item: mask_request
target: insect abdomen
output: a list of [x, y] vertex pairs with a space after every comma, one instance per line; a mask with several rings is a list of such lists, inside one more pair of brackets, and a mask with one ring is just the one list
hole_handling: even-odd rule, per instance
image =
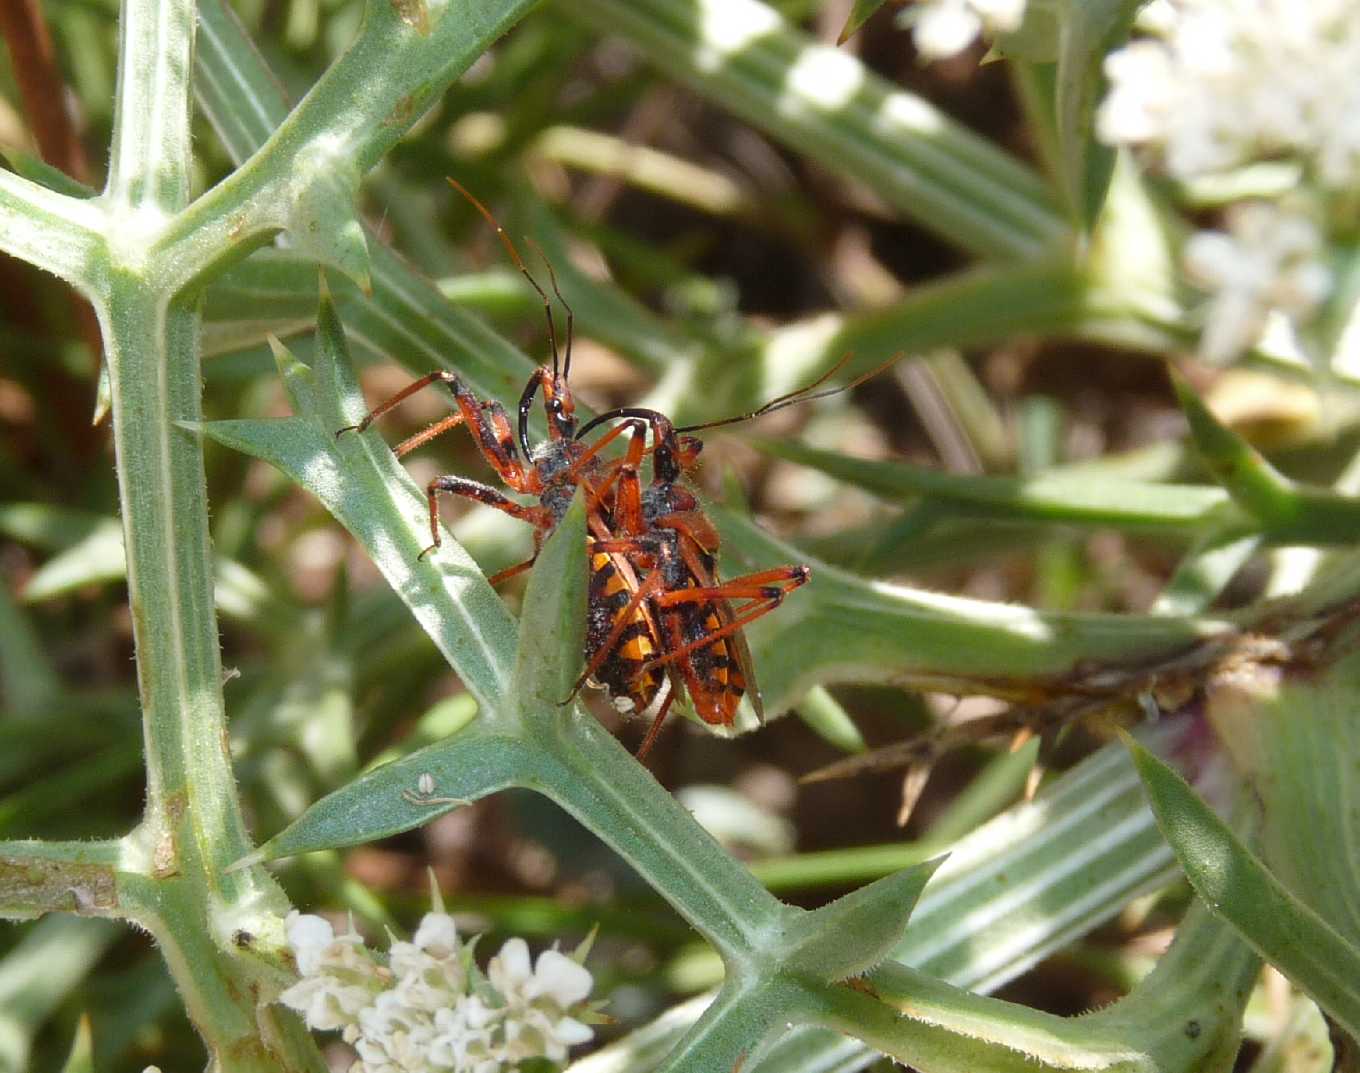
[[[656, 638], [651, 622], [641, 606], [629, 613], [629, 619], [613, 648], [600, 665], [594, 677], [609, 693], [616, 708], [626, 712], [643, 712], [650, 707], [664, 679], [660, 669], [652, 668], [639, 675], [639, 670], [657, 654]], [[620, 617], [626, 612], [633, 590], [618, 570], [609, 554], [596, 552], [591, 558], [585, 657], [588, 662], [608, 640]]]

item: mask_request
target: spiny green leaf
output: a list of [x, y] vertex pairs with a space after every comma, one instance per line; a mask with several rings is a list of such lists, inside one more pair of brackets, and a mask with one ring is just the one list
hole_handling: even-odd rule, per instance
[[1171, 767], [1131, 740], [1127, 742], [1160, 826], [1194, 889], [1215, 912], [1230, 922], [1250, 944], [1317, 1001], [1350, 1035], [1360, 1037], [1360, 949], [1287, 889]]
[[808, 976], [826, 983], [835, 983], [868, 970], [881, 963], [905, 931], [910, 914], [926, 882], [944, 860], [940, 857], [877, 880], [797, 920], [784, 937], [789, 949], [781, 958], [785, 971]]
[[298, 248], [321, 263], [337, 269], [354, 282], [364, 292], [371, 292], [371, 265], [363, 227], [359, 219], [356, 208], [360, 176], [351, 161], [338, 159], [330, 152], [315, 151], [298, 155], [294, 168], [299, 192], [290, 205], [286, 225], [290, 236]]
[[817, 1022], [858, 1036], [870, 1046], [916, 1068], [949, 1073], [1033, 1073], [1160, 1073], [1142, 1049], [1141, 1041], [1124, 1040], [1101, 1026], [1087, 1024], [1083, 1018], [1064, 1018], [961, 990], [921, 973], [890, 962], [867, 977], [868, 988], [834, 987], [810, 988], [800, 1003]]
[[[288, 348], [277, 338], [270, 333], [267, 338], [277, 369], [293, 408], [295, 414], [319, 413], [321, 402], [315, 397], [316, 383], [312, 370], [296, 358]], [[333, 325], [329, 320], [324, 330], [333, 331]]]
[[530, 781], [534, 767], [529, 750], [516, 740], [475, 723], [449, 738], [365, 773], [313, 804], [295, 821], [234, 867], [320, 850], [362, 844], [418, 827], [453, 809], [500, 790]]
[[468, 555], [446, 534], [437, 553], [420, 558], [430, 539], [426, 503], [377, 431], [336, 433], [358, 421], [368, 409], [355, 381], [341, 327], [329, 302], [323, 302], [318, 318], [320, 343], [313, 379], [316, 391], [310, 401], [302, 387], [309, 379], [298, 372], [288, 380], [296, 390], [296, 404], [315, 408], [286, 419], [221, 421], [202, 426], [205, 433], [217, 441], [270, 462], [317, 497], [358, 540], [478, 700], [485, 719], [506, 711], [517, 625]]

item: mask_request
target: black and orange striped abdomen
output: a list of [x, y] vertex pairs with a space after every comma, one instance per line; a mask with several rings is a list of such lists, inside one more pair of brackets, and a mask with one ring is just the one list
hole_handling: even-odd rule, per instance
[[[607, 690], [615, 707], [622, 712], [644, 712], [651, 706], [662, 684], [664, 673], [660, 668], [649, 668], [639, 674], [645, 664], [657, 655], [659, 644], [652, 621], [642, 606], [631, 611], [629, 619], [613, 648], [604, 658], [594, 676], [596, 682]], [[585, 653], [586, 662], [590, 662], [608, 640], [636, 589], [636, 580], [625, 575], [616, 564], [612, 555], [595, 551], [591, 554]]]

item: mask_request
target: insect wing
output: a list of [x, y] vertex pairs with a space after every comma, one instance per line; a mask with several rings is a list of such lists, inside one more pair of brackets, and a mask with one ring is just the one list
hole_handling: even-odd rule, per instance
[[[743, 688], [759, 721], [764, 722], [763, 699], [754, 675], [753, 660], [743, 630], [737, 628], [725, 637], [729, 648], [735, 655], [739, 672], [744, 680]], [[712, 561], [711, 556], [687, 537], [682, 537], [683, 553], [686, 564], [694, 576], [697, 585], [706, 589], [719, 586], [716, 568], [709, 565]], [[726, 626], [735, 621], [735, 614], [729, 602], [723, 599], [715, 599], [711, 602], [721, 625]]]

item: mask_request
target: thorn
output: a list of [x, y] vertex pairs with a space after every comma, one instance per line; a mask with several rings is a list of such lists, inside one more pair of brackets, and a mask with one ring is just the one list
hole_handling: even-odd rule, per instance
[[897, 826], [902, 827], [906, 826], [931, 774], [932, 764], [927, 761], [910, 764], [904, 775], [901, 792], [902, 798], [897, 817]]
[[266, 858], [265, 851], [261, 848], [235, 861], [224, 870], [224, 874], [236, 873], [264, 862]]
[[1036, 795], [1046, 769], [1037, 762], [1031, 769], [1027, 777], [1023, 798], [1026, 803], [1032, 802]]
[[427, 865], [427, 873], [429, 881], [431, 894], [431, 907], [433, 912], [442, 914], [446, 911], [440, 887], [433, 868]]

